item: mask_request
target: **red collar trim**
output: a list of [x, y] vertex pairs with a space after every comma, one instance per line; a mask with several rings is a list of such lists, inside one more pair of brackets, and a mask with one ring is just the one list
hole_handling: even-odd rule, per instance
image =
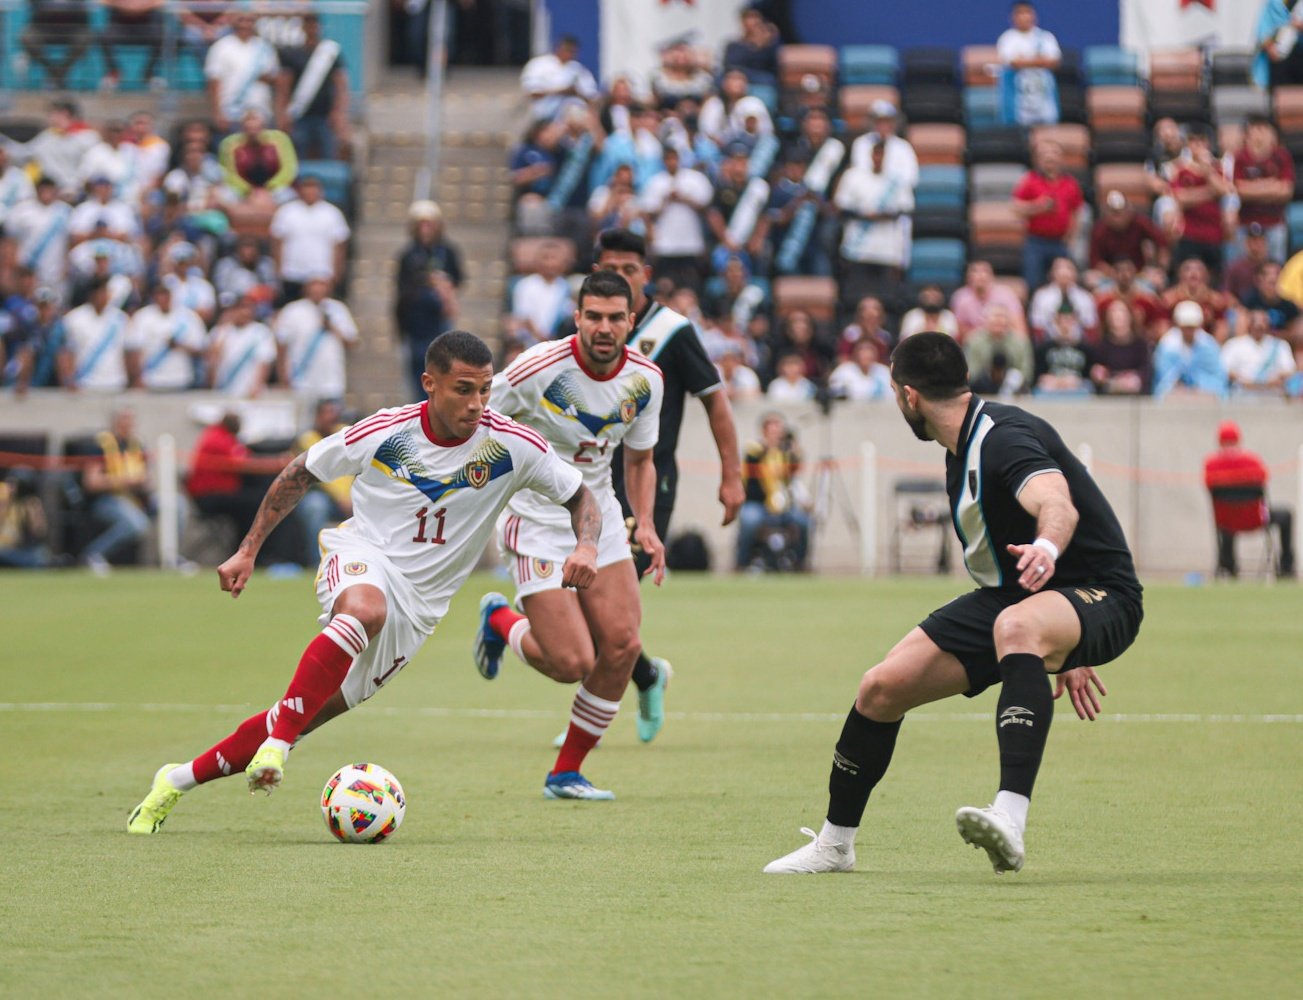
[[420, 419], [421, 426], [428, 440], [437, 446], [447, 448], [460, 446], [469, 440], [469, 436], [458, 439], [444, 439], [439, 437], [433, 432], [428, 411], [429, 404], [428, 400], [421, 404]]
[[577, 333], [572, 337], [571, 348], [573, 356], [583, 372], [593, 380], [601, 382], [608, 381], [616, 377], [621, 371], [627, 361], [629, 353], [627, 345], [623, 348], [621, 357], [619, 362], [613, 370], [606, 374], [600, 374], [593, 371], [586, 364], [579, 345], [579, 337]]

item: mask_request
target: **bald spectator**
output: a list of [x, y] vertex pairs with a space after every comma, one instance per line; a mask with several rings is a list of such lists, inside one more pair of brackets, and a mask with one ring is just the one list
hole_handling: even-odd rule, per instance
[[1092, 230], [1090, 245], [1090, 267], [1107, 280], [1115, 279], [1113, 264], [1120, 259], [1128, 259], [1139, 272], [1152, 265], [1167, 270], [1169, 263], [1169, 256], [1163, 235], [1148, 217], [1137, 212], [1121, 191], [1114, 190], [1107, 193], [1102, 216]]

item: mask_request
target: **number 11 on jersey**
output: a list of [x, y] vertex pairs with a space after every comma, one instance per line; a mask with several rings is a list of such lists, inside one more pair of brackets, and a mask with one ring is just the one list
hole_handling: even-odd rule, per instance
[[[430, 513], [428, 508], [423, 507], [414, 514], [417, 520], [417, 531], [412, 541], [416, 543], [445, 544], [446, 540], [444, 536], [446, 508], [440, 508]], [[433, 537], [427, 537], [427, 518], [432, 518], [435, 523], [435, 529]]]

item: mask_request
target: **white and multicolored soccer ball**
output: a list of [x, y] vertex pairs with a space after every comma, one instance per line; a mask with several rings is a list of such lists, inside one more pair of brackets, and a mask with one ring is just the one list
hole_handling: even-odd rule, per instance
[[391, 772], [374, 763], [359, 763], [343, 767], [330, 778], [322, 791], [321, 806], [328, 829], [342, 843], [378, 843], [390, 837], [399, 827], [405, 814], [405, 798], [401, 785]]

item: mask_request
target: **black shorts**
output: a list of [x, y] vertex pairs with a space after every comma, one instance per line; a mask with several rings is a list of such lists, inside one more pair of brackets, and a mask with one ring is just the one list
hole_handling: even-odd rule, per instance
[[[973, 697], [1002, 680], [992, 632], [995, 619], [1005, 609], [1031, 596], [1026, 591], [982, 588], [961, 596], [929, 615], [919, 626], [940, 649], [955, 656], [963, 665], [970, 683], [966, 696]], [[1129, 592], [1111, 589], [1106, 585], [1049, 588], [1065, 596], [1077, 612], [1081, 626], [1081, 641], [1068, 655], [1061, 669], [1066, 671], [1081, 666], [1098, 666], [1116, 659], [1132, 644], [1138, 634], [1143, 615], [1141, 600]]]

